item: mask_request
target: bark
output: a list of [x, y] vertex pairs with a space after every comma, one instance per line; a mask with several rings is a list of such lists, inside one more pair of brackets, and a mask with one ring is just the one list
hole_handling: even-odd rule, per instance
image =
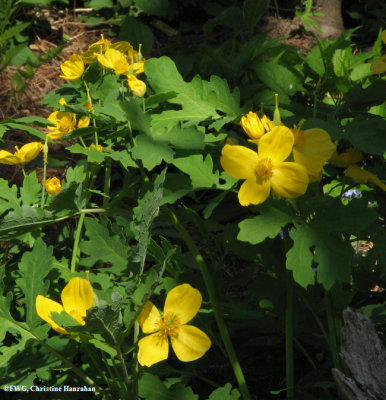
[[374, 327], [369, 319], [362, 314], [356, 313], [347, 308], [343, 313], [344, 324], [341, 334], [341, 347], [340, 355], [347, 365], [351, 372], [353, 379], [348, 378], [339, 370], [333, 369], [332, 373], [344, 400], [386, 400], [386, 351], [381, 341], [377, 335]]
[[315, 0], [315, 6], [316, 10], [324, 14], [324, 17], [313, 17], [320, 25], [322, 30], [322, 34], [318, 33], [323, 39], [328, 38], [335, 38], [340, 36], [344, 30], [344, 26], [342, 14], [342, 0]]

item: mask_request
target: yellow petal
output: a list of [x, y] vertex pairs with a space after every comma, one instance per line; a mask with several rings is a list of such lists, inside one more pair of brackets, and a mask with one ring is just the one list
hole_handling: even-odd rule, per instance
[[303, 153], [297, 148], [294, 147], [293, 150], [294, 161], [299, 164], [300, 164], [306, 169], [308, 174], [311, 176], [318, 176], [321, 171], [323, 167], [324, 162], [321, 162], [320, 160], [312, 158], [307, 156]]
[[294, 136], [290, 129], [283, 125], [279, 125], [274, 127], [271, 131], [267, 133], [260, 139], [258, 147], [258, 154], [261, 159], [266, 158], [271, 159], [274, 163], [278, 163], [284, 161], [290, 154], [292, 150], [294, 142]]
[[357, 149], [353, 148], [349, 148], [348, 150], [339, 154], [335, 152], [334, 152], [329, 160], [330, 163], [339, 167], [344, 168], [348, 167], [349, 165], [354, 164], [358, 162], [363, 159], [363, 156], [361, 152]]
[[114, 69], [114, 72], [119, 75], [122, 74], [127, 74], [130, 68], [125, 56], [120, 51], [110, 48], [109, 47], [106, 51], [104, 56], [100, 55], [97, 55], [98, 61], [104, 66], [111, 69]]
[[90, 122], [90, 118], [88, 116], [84, 115], [79, 119], [78, 124], [78, 128], [88, 127]]
[[3, 150], [1, 150], [0, 153], [0, 163], [8, 165], [12, 165], [19, 164], [20, 162], [18, 157], [17, 157], [13, 154], [7, 151]]
[[299, 147], [299, 150], [305, 155], [309, 157], [317, 159], [324, 163], [331, 157], [335, 149], [334, 145], [329, 134], [325, 130], [316, 128], [304, 131], [305, 142], [303, 146]]
[[60, 326], [52, 320], [51, 315], [54, 311], [60, 314], [64, 310], [62, 305], [50, 299], [40, 295], [36, 296], [36, 309], [38, 316], [50, 324], [53, 329], [58, 332], [64, 334], [68, 334], [70, 333]]
[[71, 80], [76, 80], [80, 78], [83, 74], [84, 72], [84, 63], [83, 59], [81, 55], [73, 54], [69, 59], [69, 60], [61, 64], [60, 67], [64, 75], [60, 75], [60, 78]]
[[43, 144], [39, 142], [31, 142], [21, 147], [19, 151], [15, 153], [15, 157], [16, 156], [20, 157], [23, 161], [23, 162], [27, 162], [31, 161], [36, 158], [43, 149]]
[[127, 76], [128, 80], [128, 85], [129, 87], [132, 91], [135, 96], [139, 97], [143, 97], [146, 92], [146, 83], [136, 78], [134, 74], [131, 74]]
[[111, 60], [104, 56], [105, 55], [100, 54], [96, 54], [97, 59], [99, 63], [103, 66], [107, 68], [112, 69], [114, 68], [114, 66], [111, 61]]
[[59, 178], [55, 177], [48, 179], [44, 182], [46, 192], [50, 194], [56, 194], [60, 192], [61, 188], [61, 182]]
[[292, 162], [284, 162], [277, 165], [273, 172], [273, 175], [271, 179], [272, 189], [281, 196], [287, 198], [295, 198], [305, 193], [306, 192], [309, 181], [308, 175], [306, 169], [302, 165]]
[[262, 184], [258, 184], [255, 179], [247, 179], [241, 186], [238, 195], [239, 201], [242, 206], [247, 206], [251, 204], [257, 205], [263, 202], [268, 198], [270, 193], [271, 185], [270, 181], [266, 181], [266, 182]]
[[265, 130], [264, 126], [257, 114], [251, 111], [245, 116], [242, 116], [241, 121], [241, 125], [244, 130], [251, 139], [258, 139], [265, 134]]
[[164, 313], [170, 313], [175, 314], [178, 318], [180, 323], [183, 324], [191, 320], [197, 313], [201, 307], [202, 299], [201, 293], [190, 285], [188, 284], [182, 284], [172, 289], [167, 295], [164, 307]]
[[151, 301], [147, 301], [140, 313], [137, 319], [139, 324], [141, 328], [144, 333], [151, 333], [155, 332], [159, 330], [160, 323], [161, 321], [161, 317], [160, 313]]
[[368, 181], [376, 185], [382, 189], [384, 191], [386, 191], [386, 185], [374, 174], [366, 170], [362, 169], [358, 166], [354, 165], [350, 165], [345, 171], [345, 175], [354, 179], [356, 182], [361, 183], [367, 183]]
[[133, 51], [133, 48], [130, 42], [124, 41], [120, 41], [111, 45], [110, 48], [121, 52], [124, 53], [131, 51]]
[[207, 335], [202, 331], [198, 328], [193, 326], [188, 325], [184, 325], [179, 328], [178, 337], [172, 337], [171, 340], [172, 347], [176, 355], [180, 361], [187, 362], [195, 360], [203, 356], [210, 347], [211, 345], [211, 341]]
[[138, 353], [138, 361], [141, 366], [147, 366], [149, 367], [156, 363], [164, 360], [168, 358], [169, 344], [167, 338], [163, 336], [158, 335], [158, 333], [154, 333], [139, 340], [138, 345], [139, 348]]
[[84, 324], [83, 318], [86, 316], [86, 310], [92, 307], [94, 298], [94, 293], [91, 285], [88, 279], [84, 279], [79, 277], [75, 277], [70, 279], [70, 280], [61, 293], [61, 297], [64, 310], [70, 315], [74, 318], [80, 323]]
[[223, 168], [228, 174], [238, 179], [252, 179], [254, 176], [254, 171], [258, 160], [258, 156], [256, 152], [248, 148], [242, 146], [236, 145], [228, 145], [228, 144], [223, 147], [221, 156], [220, 161]]

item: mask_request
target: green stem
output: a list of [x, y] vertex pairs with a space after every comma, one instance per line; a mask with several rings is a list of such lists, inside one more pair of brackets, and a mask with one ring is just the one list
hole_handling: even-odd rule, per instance
[[107, 197], [103, 197], [103, 208], [108, 208], [109, 198], [110, 192], [111, 172], [112, 167], [111, 164], [111, 159], [107, 158], [106, 161], [105, 172], [104, 189], [104, 193], [106, 196]]
[[291, 271], [286, 270], [286, 300], [285, 323], [285, 350], [286, 356], [286, 398], [294, 398], [294, 363], [293, 340], [293, 299], [294, 283], [292, 273]]
[[95, 387], [96, 389], [97, 390], [102, 392], [102, 388], [101, 388], [96, 384], [94, 380], [93, 380], [85, 374], [77, 367], [68, 360], [54, 349], [38, 337], [34, 335], [36, 340], [51, 353], [56, 357], [62, 361], [67, 367], [71, 368], [72, 371], [88, 385], [91, 386]]
[[88, 344], [85, 344], [83, 347], [84, 350], [87, 355], [92, 363], [99, 373], [108, 386], [110, 387], [109, 381], [106, 376], [104, 371], [102, 369], [99, 364], [96, 360], [89, 348], [88, 349]]
[[304, 304], [309, 310], [315, 319], [316, 322], [328, 346], [329, 346], [329, 338], [321, 320], [312, 306], [301, 291], [297, 291], [297, 294], [301, 299]]
[[332, 357], [334, 367], [341, 370], [341, 366], [338, 349], [338, 341], [336, 328], [335, 321], [333, 314], [332, 296], [330, 291], [326, 291], [325, 301], [326, 307], [327, 320], [329, 337], [329, 345]]
[[293, 337], [293, 339], [294, 343], [295, 343], [306, 358], [310, 364], [313, 369], [316, 370], [317, 370], [317, 366], [316, 365], [307, 351], [304, 347], [296, 338], [297, 337]]
[[[122, 384], [120, 378], [119, 380], [119, 375], [113, 373], [112, 369], [109, 364], [108, 360], [104, 351], [101, 351], [103, 362], [107, 370], [110, 380], [113, 384], [115, 384], [113, 389], [115, 390], [118, 389], [120, 393], [120, 397], [123, 398], [125, 397], [125, 393], [122, 387]], [[113, 359], [112, 360], [113, 366], [115, 366], [115, 363]], [[111, 386], [109, 383], [109, 387], [111, 388]]]
[[199, 268], [205, 284], [211, 302], [218, 328], [234, 373], [239, 386], [242, 397], [245, 400], [249, 400], [251, 399], [244, 375], [238, 360], [226, 326], [216, 293], [214, 285], [208, 268], [202, 256], [192, 238], [180, 222], [174, 212], [165, 205], [165, 209], [169, 216], [174, 226], [184, 240], [195, 260]]
[[48, 149], [48, 138], [46, 138], [44, 146], [44, 161], [43, 170], [42, 187], [41, 204], [41, 208], [44, 208], [45, 200], [45, 185], [46, 175], [47, 165]]
[[71, 273], [74, 273], [78, 262], [79, 256], [79, 244], [85, 216], [86, 215], [83, 211], [80, 215], [78, 222], [76, 231], [75, 236], [72, 254], [70, 270], [71, 270]]
[[122, 353], [120, 348], [117, 348], [117, 352], [118, 358], [120, 362], [122, 373], [124, 380], [127, 392], [128, 398], [130, 400], [135, 400], [135, 396], [134, 398], [133, 395], [130, 389], [130, 382], [126, 366]]

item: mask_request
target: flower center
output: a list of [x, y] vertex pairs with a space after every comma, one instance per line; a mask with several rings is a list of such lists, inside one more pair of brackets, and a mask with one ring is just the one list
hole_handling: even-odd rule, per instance
[[178, 338], [179, 328], [181, 324], [179, 320], [178, 316], [171, 312], [166, 312], [168, 313], [164, 313], [159, 323], [159, 331], [158, 335], [164, 339], [167, 339], [168, 336], [172, 338]]
[[258, 161], [256, 166], [255, 169], [255, 173], [256, 179], [258, 184], [262, 184], [267, 181], [272, 177], [273, 173], [273, 163], [271, 159], [267, 158], [263, 158]]

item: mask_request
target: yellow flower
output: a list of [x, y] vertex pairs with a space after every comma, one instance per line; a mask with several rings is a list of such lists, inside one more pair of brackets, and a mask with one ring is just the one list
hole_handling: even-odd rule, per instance
[[382, 189], [384, 191], [386, 191], [386, 185], [374, 174], [366, 170], [360, 168], [359, 166], [355, 165], [350, 165], [345, 171], [345, 175], [352, 178], [353, 179], [357, 182], [360, 183], [365, 183], [370, 182], [376, 185]]
[[294, 138], [295, 138], [293, 150], [294, 161], [304, 166], [306, 169], [309, 176], [309, 181], [312, 182], [319, 181], [321, 177], [321, 171], [324, 164], [332, 155], [335, 149], [335, 147], [329, 135], [325, 130], [317, 128], [304, 131], [300, 130], [293, 130]]
[[262, 122], [256, 113], [250, 111], [246, 116], [242, 116], [241, 121], [241, 125], [244, 130], [251, 139], [258, 139], [262, 136], [263, 136], [266, 131]]
[[77, 127], [80, 128], [88, 127], [90, 123], [90, 118], [88, 116], [84, 115], [81, 117], [80, 118], [78, 122]]
[[130, 71], [130, 66], [124, 54], [117, 50], [108, 47], [104, 55], [97, 54], [97, 59], [100, 64], [107, 68], [114, 70], [115, 74], [119, 75], [122, 74], [126, 74]]
[[14, 165], [29, 162], [36, 158], [43, 149], [43, 144], [39, 142], [32, 142], [22, 146], [19, 150], [16, 146], [16, 152], [13, 154], [9, 152], [4, 150], [0, 150], [0, 163], [10, 165]]
[[259, 204], [265, 201], [269, 196], [271, 188], [279, 195], [286, 198], [296, 198], [306, 192], [309, 180], [306, 169], [300, 164], [293, 162], [284, 162], [290, 154], [292, 150], [294, 142], [294, 137], [291, 131], [286, 127], [281, 125], [275, 127], [269, 132], [259, 139], [258, 153], [248, 148], [241, 146], [225, 145], [222, 151], [222, 155], [220, 161], [223, 168], [228, 174], [238, 179], [243, 179], [247, 180], [241, 186], [238, 195], [239, 201], [241, 205], [246, 206], [250, 204]]
[[46, 192], [50, 194], [56, 194], [60, 192], [61, 188], [61, 184], [60, 179], [56, 178], [58, 177], [52, 177], [54, 178], [47, 179], [44, 183]]
[[201, 307], [202, 297], [199, 291], [188, 284], [182, 284], [172, 289], [167, 295], [162, 315], [157, 308], [149, 301], [144, 306], [138, 318], [139, 325], [144, 333], [149, 333], [151, 334], [139, 340], [138, 362], [143, 366], [149, 366], [168, 358], [169, 347], [168, 338], [169, 338], [174, 351], [179, 360], [185, 362], [196, 360], [204, 355], [211, 345], [211, 341], [205, 333], [196, 327], [190, 325], [186, 325], [197, 313]]
[[76, 80], [80, 78], [83, 74], [84, 72], [84, 63], [81, 55], [79, 55], [75, 54], [70, 57], [68, 61], [66, 61], [60, 65], [60, 67], [64, 75], [60, 75], [60, 78], [70, 80]]
[[133, 74], [129, 74], [131, 75], [127, 75], [129, 88], [130, 88], [135, 96], [139, 97], [143, 97], [146, 92], [146, 83], [136, 78], [137, 77]]
[[363, 156], [361, 152], [357, 149], [353, 148], [349, 148], [348, 150], [339, 154], [335, 152], [334, 152], [329, 160], [330, 163], [341, 168], [345, 168], [362, 160]]
[[382, 189], [382, 190], [386, 191], [386, 185], [374, 174], [368, 171], [361, 168], [355, 164], [363, 159], [362, 153], [357, 149], [353, 148], [349, 148], [348, 150], [339, 154], [335, 152], [332, 156], [329, 161], [332, 164], [337, 166], [341, 168], [346, 168], [345, 175], [353, 179], [359, 183], [366, 183], [370, 182], [376, 185]]
[[36, 298], [36, 310], [39, 317], [49, 323], [54, 330], [60, 333], [67, 334], [71, 333], [52, 320], [51, 315], [54, 312], [61, 313], [63, 310], [81, 324], [85, 325], [84, 317], [87, 315], [86, 310], [92, 307], [94, 298], [94, 293], [91, 285], [88, 279], [76, 277], [70, 280], [61, 293], [61, 298], [63, 306], [59, 303], [43, 296], [39, 294]]
[[61, 138], [73, 130], [76, 124], [76, 118], [75, 114], [68, 112], [54, 111], [56, 112], [51, 113], [48, 120], [56, 126], [47, 126], [47, 128], [53, 132], [47, 134], [48, 137], [54, 140], [60, 139]]
[[104, 152], [104, 149], [102, 145], [98, 144], [98, 146], [97, 146], [93, 143], [92, 142], [91, 147], [90, 145], [88, 149], [90, 150], [94, 149], [100, 152]]
[[101, 35], [101, 40], [98, 41], [90, 45], [87, 51], [83, 53], [82, 54], [81, 56], [85, 64], [90, 64], [97, 60], [97, 56], [98, 54], [102, 54], [111, 46], [111, 42], [109, 40], [105, 39], [103, 35]]

